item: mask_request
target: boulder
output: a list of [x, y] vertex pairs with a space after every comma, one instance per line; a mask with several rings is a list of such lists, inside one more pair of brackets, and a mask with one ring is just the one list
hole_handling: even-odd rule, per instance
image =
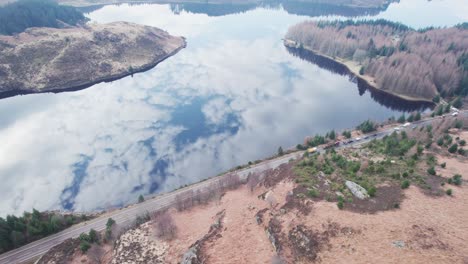
[[369, 196], [366, 190], [361, 186], [351, 181], [346, 181], [345, 183], [346, 187], [350, 190], [353, 195], [359, 199], [363, 200], [364, 199], [368, 198]]

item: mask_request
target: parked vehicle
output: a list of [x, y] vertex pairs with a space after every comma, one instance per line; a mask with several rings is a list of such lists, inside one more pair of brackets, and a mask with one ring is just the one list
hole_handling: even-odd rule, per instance
[[308, 148], [307, 151], [309, 154], [313, 154], [313, 153], [317, 152], [317, 148], [315, 147], [311, 147], [313, 148]]

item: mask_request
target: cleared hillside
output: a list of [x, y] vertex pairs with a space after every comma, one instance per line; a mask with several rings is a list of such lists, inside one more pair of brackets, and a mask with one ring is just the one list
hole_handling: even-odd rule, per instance
[[348, 66], [351, 70], [369, 81], [375, 87], [393, 94], [408, 98], [430, 101], [439, 94], [443, 96], [466, 95], [468, 91], [468, 31], [465, 24], [450, 28], [436, 29], [429, 29], [417, 31], [404, 25], [382, 20], [376, 21], [354, 21], [313, 22], [309, 21], [298, 24], [289, 29], [285, 38], [293, 43], [299, 48], [305, 48], [321, 55], [330, 57]]

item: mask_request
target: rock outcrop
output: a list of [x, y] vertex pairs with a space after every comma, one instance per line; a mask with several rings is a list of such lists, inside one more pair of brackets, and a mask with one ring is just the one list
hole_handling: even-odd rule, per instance
[[346, 181], [345, 183], [346, 187], [350, 190], [353, 195], [359, 199], [363, 200], [364, 199], [368, 198], [369, 196], [366, 190], [361, 186], [351, 181]]
[[16, 36], [0, 36], [0, 94], [4, 97], [18, 94], [48, 92], [57, 92], [82, 89], [103, 81], [110, 81], [152, 68], [165, 59], [176, 53], [186, 45], [185, 38], [171, 36], [166, 32], [157, 28], [124, 22], [116, 22], [107, 24], [90, 24], [83, 27], [77, 27], [64, 29], [44, 28], [32, 28]]
[[114, 254], [111, 264], [125, 263], [145, 264], [148, 263], [164, 263], [164, 258], [168, 247], [167, 243], [157, 241], [152, 237], [152, 233], [149, 229], [148, 223], [124, 233], [116, 242], [114, 249]]

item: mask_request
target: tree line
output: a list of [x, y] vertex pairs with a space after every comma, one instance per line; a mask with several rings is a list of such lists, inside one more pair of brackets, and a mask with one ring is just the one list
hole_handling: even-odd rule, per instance
[[44, 212], [40, 212], [34, 209], [33, 209], [32, 213], [28, 212], [24, 212], [23, 216], [19, 216], [9, 215], [4, 218], [0, 217], [0, 254], [7, 251], [20, 247], [26, 244], [50, 235], [58, 232], [74, 224], [75, 224], [88, 219], [86, 215], [79, 216], [71, 215], [64, 215], [56, 213]]
[[359, 74], [373, 77], [376, 81], [379, 88], [399, 94], [419, 98], [424, 98], [430, 100], [439, 94], [443, 97], [464, 96], [468, 95], [468, 33], [467, 26], [463, 24], [449, 28], [431, 28], [417, 31], [404, 25], [384, 20], [367, 21], [350, 21], [308, 21], [295, 25], [289, 29], [286, 38], [297, 42], [310, 48], [314, 51], [328, 56], [356, 62], [362, 66]]
[[67, 6], [63, 6], [49, 0], [22, 0], [22, 1], [11, 3], [3, 7], [0, 7], [0, 34], [7, 35], [11, 35], [25, 31], [27, 28], [36, 27], [44, 27], [61, 28], [66, 24], [74, 26], [78, 25], [79, 23], [87, 20], [82, 13], [73, 7]]

